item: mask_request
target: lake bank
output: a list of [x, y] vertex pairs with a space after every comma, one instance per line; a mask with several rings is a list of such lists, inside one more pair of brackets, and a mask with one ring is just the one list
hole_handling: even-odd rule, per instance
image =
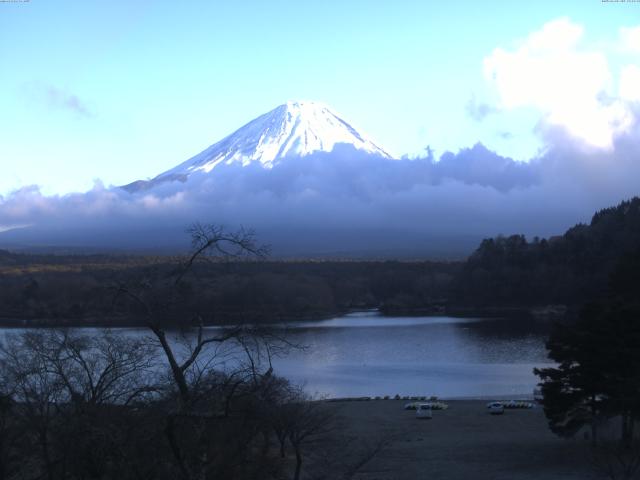
[[[277, 315], [270, 321], [249, 322], [246, 318], [239, 318], [235, 321], [227, 320], [223, 322], [205, 322], [203, 326], [212, 327], [220, 327], [251, 323], [268, 326], [275, 324], [289, 323], [294, 324], [306, 322], [329, 320], [340, 316], [363, 313], [373, 313], [387, 318], [402, 317], [439, 317], [444, 316], [460, 318], [467, 318], [500, 319], [532, 322], [542, 325], [548, 325], [557, 320], [562, 319], [566, 312], [572, 309], [565, 306], [536, 306], [484, 307], [452, 306], [444, 308], [414, 309], [390, 309], [382, 307], [378, 308], [350, 309], [317, 312], [305, 315]], [[31, 317], [25, 318], [0, 316], [0, 328], [130, 328], [145, 327], [145, 323], [138, 318], [118, 316], [86, 317], [82, 319], [72, 318], [49, 318]], [[165, 328], [180, 328], [179, 324], [168, 324]]]

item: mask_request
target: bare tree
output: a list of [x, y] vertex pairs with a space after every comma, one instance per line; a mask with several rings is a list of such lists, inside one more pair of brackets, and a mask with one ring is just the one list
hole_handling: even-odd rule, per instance
[[20, 347], [38, 359], [45, 372], [62, 385], [68, 399], [76, 405], [120, 404], [127, 405], [141, 396], [156, 390], [155, 373], [155, 350], [145, 340], [115, 334], [107, 330], [94, 335], [81, 334], [75, 331], [64, 329], [31, 331], [24, 333], [20, 339]]
[[[315, 442], [319, 437], [328, 435], [335, 426], [333, 422], [334, 418], [333, 412], [318, 402], [314, 402], [301, 390], [294, 391], [293, 395], [281, 406], [280, 417], [281, 424], [278, 428], [284, 430], [294, 452], [295, 458], [294, 480], [299, 480], [301, 476], [304, 457], [305, 445]], [[281, 454], [283, 448], [281, 442]]]
[[[188, 410], [191, 402], [191, 393], [188, 379], [191, 367], [196, 367], [199, 358], [205, 348], [211, 345], [218, 345], [250, 334], [251, 327], [238, 325], [224, 329], [218, 329], [210, 333], [206, 332], [202, 312], [194, 311], [186, 311], [180, 301], [185, 278], [190, 274], [198, 262], [213, 259], [236, 259], [246, 256], [262, 258], [268, 254], [268, 248], [256, 244], [254, 232], [242, 229], [237, 232], [228, 232], [220, 226], [195, 224], [188, 230], [192, 238], [192, 252], [182, 265], [159, 278], [143, 280], [136, 286], [120, 284], [117, 288], [118, 295], [127, 297], [139, 307], [143, 315], [145, 324], [157, 339], [166, 359], [172, 376], [179, 393], [182, 410]], [[183, 359], [179, 357], [167, 334], [166, 324], [179, 326], [194, 333], [188, 353]], [[175, 315], [175, 318], [166, 319], [168, 315]]]
[[[13, 336], [3, 342], [1, 365], [5, 382], [10, 386], [11, 396], [20, 406], [19, 414], [21, 425], [37, 448], [43, 476], [51, 480], [55, 478], [57, 460], [53, 451], [52, 433], [54, 429], [57, 418], [56, 414], [60, 404], [68, 400], [65, 391], [64, 386], [59, 377], [51, 374], [48, 367], [39, 356], [31, 354], [29, 348], [24, 348], [23, 337]], [[27, 464], [29, 459], [24, 459]]]
[[[204, 294], [207, 285], [198, 278], [198, 271], [204, 262], [246, 258], [263, 259], [269, 250], [257, 244], [253, 232], [244, 230], [231, 233], [218, 226], [196, 224], [189, 231], [192, 238], [192, 253], [175, 269], [157, 272], [134, 285], [119, 284], [116, 298], [127, 298], [157, 342], [166, 360], [172, 385], [175, 390], [176, 409], [169, 408], [166, 415], [164, 433], [179, 474], [184, 479], [203, 478], [208, 475], [226, 478], [241, 470], [245, 471], [256, 439], [262, 434], [263, 439], [262, 458], [267, 460], [269, 433], [260, 410], [273, 384], [272, 358], [291, 347], [285, 339], [270, 329], [242, 323], [220, 327], [205, 327], [212, 320], [202, 308], [202, 302], [190, 302], [190, 295]], [[181, 329], [178, 336], [171, 327]]]
[[[44, 329], [28, 331], [22, 334], [9, 336], [0, 347], [0, 361], [4, 382], [11, 387], [8, 396], [14, 404], [12, 419], [17, 419], [26, 436], [25, 443], [39, 445], [40, 466], [31, 466], [34, 471], [42, 470], [48, 479], [65, 478], [73, 469], [82, 478], [80, 470], [92, 469], [100, 474], [106, 467], [110, 453], [116, 443], [110, 437], [119, 410], [157, 390], [154, 379], [153, 350], [142, 340], [116, 335], [106, 331], [93, 335], [84, 335], [73, 331]], [[29, 466], [28, 455], [32, 453], [28, 449], [21, 452], [27, 457], [20, 460]]]
[[[208, 327], [206, 304], [192, 299], [209, 286], [199, 278], [203, 262], [249, 255], [259, 259], [266, 251], [255, 246], [251, 232], [227, 235], [217, 227], [196, 226], [192, 231], [195, 251], [176, 268], [159, 265], [138, 283], [118, 285], [116, 299], [132, 313], [141, 316], [151, 335], [139, 337], [105, 331], [82, 333], [72, 330], [34, 330], [8, 337], [0, 347], [0, 477], [16, 474], [6, 453], [19, 452], [21, 467], [30, 477], [51, 480], [76, 480], [92, 478], [152, 479], [179, 478], [190, 480], [213, 478], [280, 479], [288, 472], [295, 478], [318, 476], [321, 452], [332, 452], [334, 407], [314, 401], [300, 389], [274, 374], [273, 359], [295, 348], [279, 329], [243, 324], [221, 327]], [[359, 462], [341, 465], [332, 472], [349, 479], [379, 451], [374, 449]], [[280, 445], [280, 457], [271, 445], [274, 434]], [[11, 435], [20, 430], [19, 443]], [[6, 424], [18, 428], [8, 432]]]
[[[286, 437], [297, 457], [297, 479], [302, 469], [302, 449], [326, 422], [326, 417], [314, 427], [315, 409], [305, 405], [307, 398], [273, 373], [272, 359], [287, 352], [292, 346], [277, 330], [243, 323], [222, 327], [208, 327], [207, 304], [194, 298], [209, 286], [198, 277], [204, 262], [247, 256], [260, 259], [266, 252], [255, 244], [252, 232], [226, 233], [221, 228], [197, 225], [192, 229], [193, 253], [176, 267], [159, 264], [137, 283], [117, 286], [116, 304], [141, 317], [151, 336], [136, 337], [104, 331], [82, 334], [72, 330], [33, 330], [8, 338], [0, 350], [2, 376], [10, 387], [10, 407], [26, 433], [25, 442], [19, 447], [35, 477], [42, 476], [50, 480], [98, 478], [152, 478], [160, 473], [163, 478], [203, 479], [208, 478], [279, 478], [289, 462], [270, 453], [271, 437], [275, 429], [270, 413], [281, 408], [296, 422], [287, 424]], [[35, 454], [29, 443], [39, 446]]]

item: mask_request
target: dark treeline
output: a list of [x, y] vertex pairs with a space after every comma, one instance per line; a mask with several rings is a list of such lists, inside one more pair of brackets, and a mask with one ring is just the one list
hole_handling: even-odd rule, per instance
[[[199, 305], [201, 311], [206, 311], [206, 323], [233, 323], [240, 321], [256, 322], [320, 318], [356, 309], [383, 308], [428, 312], [447, 295], [452, 280], [460, 264], [443, 262], [281, 261], [218, 261], [201, 261], [194, 265], [194, 277], [185, 280], [182, 292], [186, 301]], [[27, 260], [20, 255], [6, 254], [0, 261], [0, 315], [5, 321], [26, 319], [29, 324], [47, 323], [52, 324], [130, 324], [134, 317], [121, 310], [117, 312], [111, 307], [114, 285], [136, 278], [152, 277], [162, 272], [169, 272], [180, 264], [181, 258], [100, 258], [80, 258], [31, 257]]]
[[470, 305], [502, 305], [528, 306], [558, 304], [578, 306], [589, 300], [606, 294], [608, 287], [608, 279], [615, 266], [623, 256], [635, 252], [640, 246], [640, 198], [636, 197], [617, 206], [601, 210], [594, 215], [589, 225], [581, 224], [574, 226], [561, 236], [527, 241], [523, 235], [485, 239], [467, 261], [456, 278], [453, 295], [458, 302]]
[[[380, 308], [386, 314], [475, 314], [525, 310], [552, 305], [576, 307], [606, 291], [608, 277], [619, 258], [640, 246], [640, 199], [636, 198], [596, 213], [589, 225], [578, 224], [561, 236], [528, 241], [523, 235], [485, 239], [474, 253], [464, 262], [394, 261], [291, 261], [263, 260], [240, 261], [236, 259], [200, 261], [194, 266], [197, 288], [192, 278], [184, 282], [183, 298], [207, 312], [206, 323], [264, 322], [320, 318], [356, 309]], [[136, 278], [150, 277], [176, 268], [185, 259], [181, 257], [70, 256], [19, 254], [0, 251], [0, 316], [4, 324], [49, 324], [62, 325], [97, 324], [120, 325], [131, 324], [134, 316], [123, 310], [113, 311], [111, 302], [114, 285]]]

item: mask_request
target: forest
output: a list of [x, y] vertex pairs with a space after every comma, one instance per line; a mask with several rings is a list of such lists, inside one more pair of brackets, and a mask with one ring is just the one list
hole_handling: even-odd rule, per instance
[[640, 249], [640, 198], [635, 197], [616, 206], [596, 212], [589, 224], [578, 224], [566, 231], [564, 235], [543, 239], [535, 238], [529, 242], [523, 235], [486, 239], [463, 265], [454, 282], [455, 298], [471, 305], [535, 305], [560, 304], [575, 306], [605, 295], [609, 277], [616, 265], [623, 256], [635, 253]]
[[[610, 273], [622, 255], [636, 252], [640, 245], [640, 198], [635, 198], [595, 213], [590, 223], [575, 225], [563, 234], [546, 239], [526, 239], [522, 234], [485, 239], [465, 261], [319, 260], [281, 260], [267, 256], [220, 256], [199, 259], [181, 288], [184, 300], [203, 313], [205, 324], [218, 324], [243, 322], [260, 323], [323, 318], [349, 311], [378, 308], [385, 314], [421, 315], [426, 314], [471, 314], [475, 315], [530, 311], [548, 306], [561, 306], [560, 312], [577, 308], [587, 300], [604, 295]], [[169, 274], [184, 262], [186, 256], [48, 255], [0, 251], [0, 318], [4, 325], [136, 325], [135, 308], [114, 308], [114, 293], [119, 285], [150, 281]]]

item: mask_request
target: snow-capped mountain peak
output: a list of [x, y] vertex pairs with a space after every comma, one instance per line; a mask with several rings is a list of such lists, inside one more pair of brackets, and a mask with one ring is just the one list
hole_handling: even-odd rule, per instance
[[289, 156], [304, 156], [318, 151], [331, 152], [336, 144], [343, 143], [348, 144], [359, 150], [384, 157], [391, 158], [389, 154], [343, 120], [324, 104], [311, 101], [290, 101], [260, 116], [192, 158], [157, 177], [178, 177], [198, 172], [208, 173], [218, 165], [238, 162], [245, 166], [256, 161], [266, 168], [270, 168], [279, 161]]

